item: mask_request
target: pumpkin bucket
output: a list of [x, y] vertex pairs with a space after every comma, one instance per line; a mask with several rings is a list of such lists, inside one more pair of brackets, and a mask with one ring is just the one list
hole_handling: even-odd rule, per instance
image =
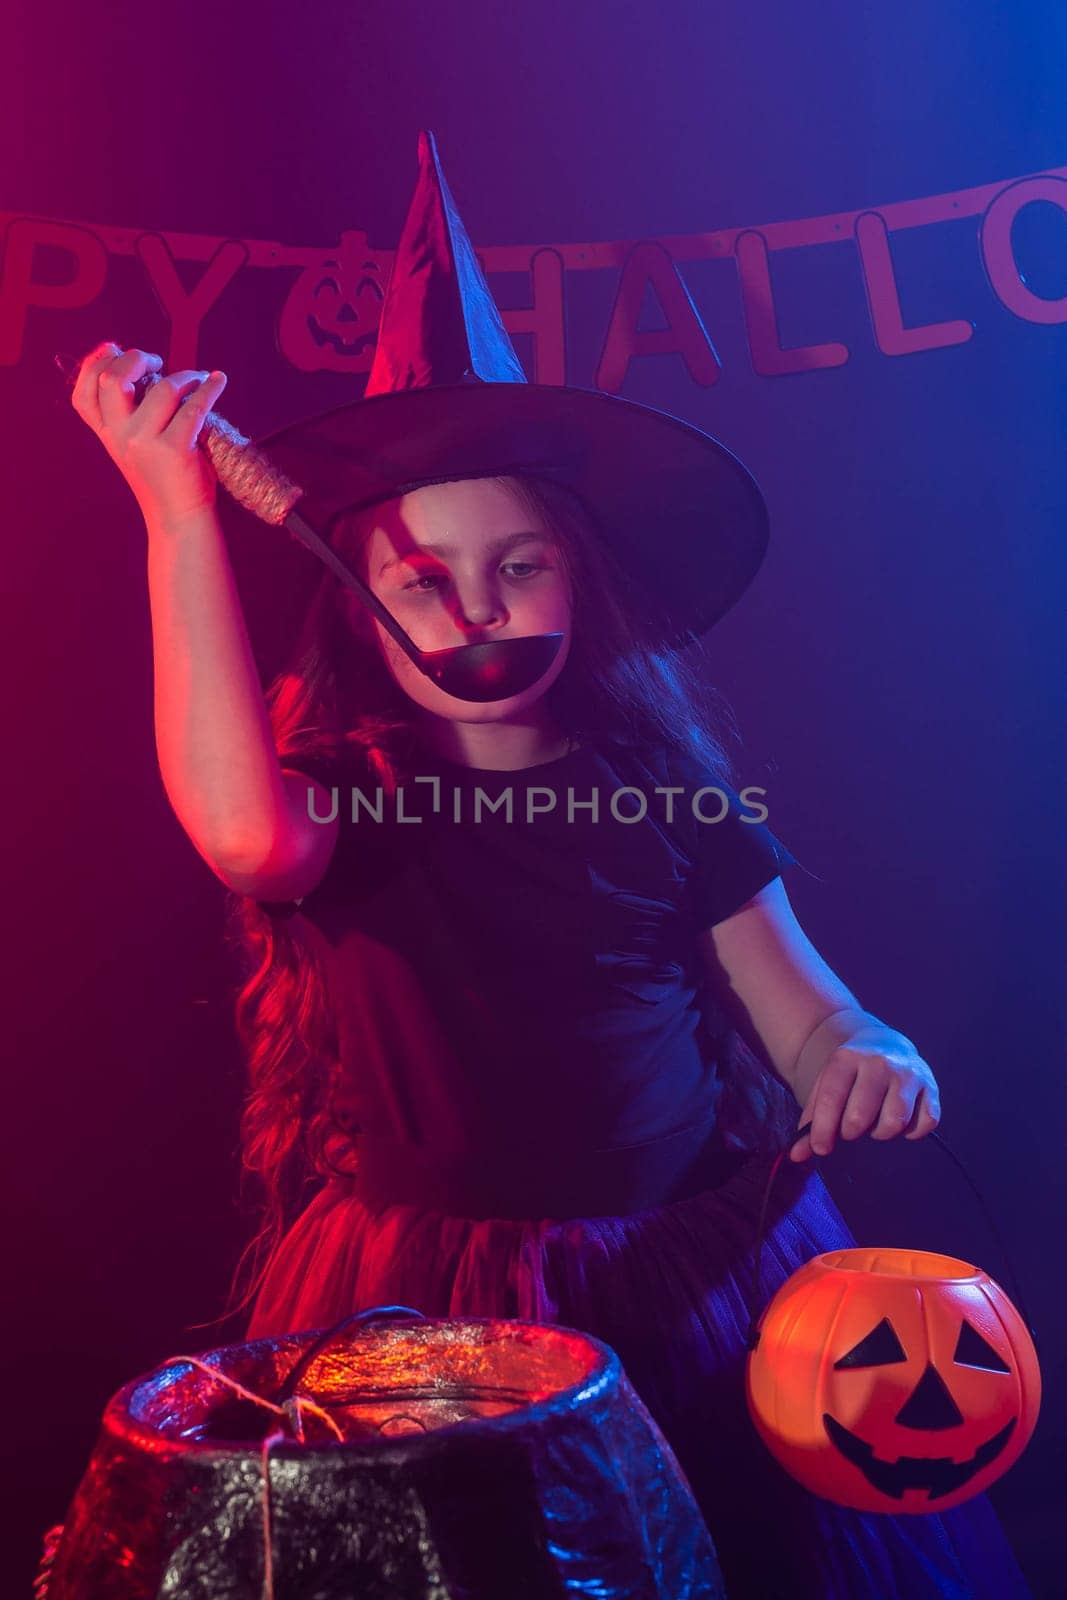
[[1034, 1429], [1040, 1404], [1041, 1383], [1036, 1351], [1024, 1322], [1005, 1292], [979, 1268], [945, 1255], [901, 1249], [855, 1248], [818, 1255], [790, 1277], [769, 1303], [747, 1371], [747, 1394], [754, 1423], [773, 1454], [807, 1489], [839, 1503], [865, 1511], [922, 1512], [946, 1509], [984, 1490], [1020, 1456]]
[[[746, 1389], [749, 1411], [759, 1434], [780, 1464], [806, 1488], [825, 1498], [862, 1511], [901, 1513], [940, 1512], [982, 1492], [1018, 1459], [1032, 1435], [1040, 1408], [1041, 1378], [1036, 1347], [1026, 1321], [1004, 1290], [979, 1268], [952, 1256], [912, 1249], [856, 1247], [818, 1255], [786, 1279], [750, 1331]], [[781, 1154], [768, 1177], [756, 1246], [756, 1296], [767, 1204]], [[931, 1135], [961, 1169], [996, 1236], [996, 1228], [976, 1186], [938, 1134]]]
[[105, 1410], [99, 1438], [62, 1530], [52, 1537], [36, 1592], [50, 1600], [146, 1600], [162, 1596], [338, 1600], [537, 1600], [593, 1590], [605, 1600], [720, 1600], [724, 1593], [713, 1544], [673, 1454], [608, 1346], [575, 1330], [508, 1320], [431, 1320], [394, 1306], [360, 1314], [324, 1335], [298, 1333], [176, 1358], [119, 1390]]

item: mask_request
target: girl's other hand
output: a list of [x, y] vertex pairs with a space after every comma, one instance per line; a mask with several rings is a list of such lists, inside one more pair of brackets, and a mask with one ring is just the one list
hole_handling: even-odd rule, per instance
[[869, 1131], [873, 1139], [890, 1139], [903, 1133], [909, 1139], [923, 1138], [935, 1128], [940, 1118], [939, 1089], [932, 1071], [907, 1038], [884, 1024], [873, 1023], [859, 1027], [849, 1038], [838, 1045], [809, 1085], [793, 1084], [797, 1100], [805, 1096], [797, 1127], [812, 1123], [811, 1132], [791, 1146], [791, 1160], [798, 1161], [830, 1152], [838, 1135], [851, 1141]]
[[135, 385], [147, 374], [160, 372], [161, 356], [134, 348], [125, 351], [110, 341], [95, 348], [81, 362], [72, 395], [72, 407], [95, 432], [132, 489], [147, 523], [173, 522], [215, 505], [218, 478], [206, 452], [197, 447], [204, 419], [227, 383], [225, 373], [182, 370], [163, 376], [137, 402]]

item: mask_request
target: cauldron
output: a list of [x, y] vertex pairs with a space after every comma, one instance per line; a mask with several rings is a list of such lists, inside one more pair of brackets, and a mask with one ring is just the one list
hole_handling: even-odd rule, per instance
[[42, 1570], [37, 1592], [51, 1600], [260, 1600], [538, 1600], [594, 1592], [604, 1600], [719, 1600], [725, 1593], [713, 1544], [675, 1457], [609, 1346], [577, 1330], [505, 1319], [426, 1319], [404, 1308], [376, 1308], [331, 1330], [297, 1333], [175, 1358], [120, 1388], [107, 1405], [92, 1458]]

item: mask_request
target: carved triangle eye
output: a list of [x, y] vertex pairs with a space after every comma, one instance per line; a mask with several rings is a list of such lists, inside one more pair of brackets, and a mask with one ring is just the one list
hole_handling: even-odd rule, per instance
[[848, 1352], [834, 1363], [835, 1369], [877, 1366], [905, 1361], [906, 1355], [888, 1320], [883, 1318], [867, 1335]]
[[1006, 1373], [1011, 1370], [1000, 1355], [970, 1323], [964, 1320], [961, 1325], [953, 1360], [957, 1363], [981, 1369]]

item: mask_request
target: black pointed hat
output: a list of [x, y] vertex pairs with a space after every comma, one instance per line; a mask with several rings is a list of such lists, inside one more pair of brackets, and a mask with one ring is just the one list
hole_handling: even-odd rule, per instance
[[563, 484], [577, 495], [653, 616], [660, 616], [660, 642], [684, 644], [710, 627], [735, 603], [757, 572], [767, 545], [767, 508], [753, 476], [724, 445], [676, 416], [600, 391], [527, 382], [443, 174], [433, 134], [419, 134], [417, 185], [396, 252], [381, 315], [376, 353], [363, 398], [290, 425], [256, 442], [306, 491], [302, 511], [327, 537], [337, 517], [429, 483], [510, 473], [538, 476]]

